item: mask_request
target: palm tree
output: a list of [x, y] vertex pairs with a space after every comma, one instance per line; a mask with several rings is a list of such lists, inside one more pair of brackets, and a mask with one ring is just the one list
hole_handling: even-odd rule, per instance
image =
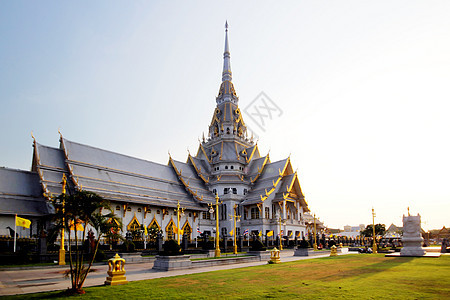
[[[56, 212], [53, 218], [55, 225], [54, 229], [59, 231], [61, 228], [65, 228], [68, 233], [69, 254], [70, 266], [70, 275], [72, 287], [68, 290], [69, 294], [84, 294], [83, 285], [94, 261], [98, 248], [100, 240], [106, 234], [115, 238], [123, 238], [118, 234], [121, 227], [121, 220], [115, 215], [110, 207], [109, 202], [94, 192], [84, 191], [79, 190], [69, 195], [64, 193], [52, 199], [53, 204]], [[87, 237], [88, 230], [88, 226], [96, 231], [98, 238], [93, 240], [94, 251], [92, 256], [85, 258], [85, 253], [82, 246]], [[78, 240], [76, 228], [83, 225], [81, 241]], [[71, 230], [75, 230], [75, 237], [72, 237]], [[74, 240], [75, 247], [72, 246]]]

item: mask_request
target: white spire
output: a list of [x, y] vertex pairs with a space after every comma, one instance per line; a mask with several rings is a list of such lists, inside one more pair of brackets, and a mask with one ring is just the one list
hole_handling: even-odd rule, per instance
[[232, 75], [230, 61], [230, 56], [228, 38], [228, 24], [226, 20], [225, 29], [225, 34], [226, 32], [225, 39], [224, 59], [224, 63], [222, 77], [222, 81], [231, 81], [232, 79]]

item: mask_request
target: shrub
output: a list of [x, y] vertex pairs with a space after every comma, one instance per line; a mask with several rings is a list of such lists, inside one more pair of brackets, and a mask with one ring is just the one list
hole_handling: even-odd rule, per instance
[[300, 242], [299, 247], [300, 248], [309, 248], [310, 246], [309, 242], [307, 241], [303, 238]]
[[167, 240], [163, 245], [163, 250], [162, 255], [167, 256], [169, 256], [182, 255], [181, 248], [175, 240]]
[[202, 247], [204, 251], [205, 250], [210, 250], [215, 249], [215, 245], [214, 241], [206, 241], [208, 242], [204, 242]]
[[266, 251], [266, 248], [263, 243], [259, 240], [254, 240], [251, 244], [251, 251]]
[[106, 256], [103, 250], [99, 249], [98, 249], [96, 254], [95, 259], [96, 262], [100, 262], [106, 260]]

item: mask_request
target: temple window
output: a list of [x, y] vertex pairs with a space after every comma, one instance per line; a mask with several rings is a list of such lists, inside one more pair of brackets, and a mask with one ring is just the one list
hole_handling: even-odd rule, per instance
[[246, 195], [248, 191], [247, 189], [244, 189], [243, 192], [244, 195]]
[[167, 235], [167, 239], [169, 240], [174, 238], [173, 229], [173, 224], [174, 226], [173, 222], [167, 227], [166, 231]]
[[202, 212], [202, 218], [205, 219], [210, 220], [211, 218], [211, 216], [209, 212]]
[[140, 212], [143, 210], [140, 208], [139, 207], [137, 211]]
[[133, 218], [132, 222], [129, 223], [131, 224], [129, 224], [127, 229], [130, 231], [136, 231], [140, 229], [140, 225], [137, 220]]
[[259, 219], [259, 209], [256, 207], [257, 208], [253, 207], [255, 208], [251, 208], [251, 219]]
[[160, 214], [160, 210], [157, 210], [157, 214]]
[[120, 206], [116, 206], [116, 210], [120, 211]]
[[269, 209], [267, 206], [265, 209], [265, 218], [268, 219], [270, 218], [270, 214]]
[[228, 166], [225, 166], [226, 171], [228, 168]]
[[230, 169], [234, 169], [234, 166], [230, 166]]
[[184, 234], [187, 236], [189, 241], [191, 240], [191, 236], [192, 230], [191, 225], [190, 227], [189, 223], [185, 223], [185, 224], [182, 229]]
[[228, 234], [227, 233], [227, 229], [228, 228], [224, 227], [220, 230], [222, 231], [222, 236], [227, 236]]
[[237, 194], [237, 188], [233, 188], [233, 190], [232, 188], [233, 194]]
[[228, 194], [228, 192], [229, 188], [224, 188], [224, 194]]
[[127, 207], [127, 211], [131, 211], [131, 207]]
[[212, 189], [214, 190], [212, 191], [214, 195], [217, 195], [217, 190], [216, 189]]

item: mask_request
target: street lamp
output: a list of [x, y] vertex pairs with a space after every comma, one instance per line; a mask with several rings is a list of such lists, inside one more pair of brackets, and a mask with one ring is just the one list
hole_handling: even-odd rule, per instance
[[62, 207], [62, 216], [63, 214], [62, 221], [63, 225], [61, 231], [61, 242], [59, 253], [59, 260], [58, 264], [60, 265], [64, 265], [66, 264], [65, 259], [65, 232], [64, 228], [65, 224], [65, 216], [64, 218], [65, 210], [65, 199], [66, 189], [67, 179], [65, 173], [64, 175], [63, 173], [61, 185], [62, 183], [62, 202], [63, 200]]
[[181, 230], [179, 225], [180, 221], [180, 211], [183, 216], [184, 216], [184, 212], [185, 208], [180, 208], [179, 199], [177, 202], [177, 206], [176, 210], [177, 214], [177, 242], [179, 246], [180, 244], [180, 234]]
[[234, 207], [234, 214], [229, 216], [232, 217], [234, 221], [234, 249], [233, 253], [235, 254], [239, 253], [237, 252], [236, 233], [237, 235], [236, 226], [236, 222], [239, 222], [241, 216], [236, 214], [237, 208], [237, 204], [235, 204]]
[[372, 208], [373, 225], [373, 253], [376, 254], [377, 252], [377, 248], [375, 232], [375, 226], [374, 219], [376, 215], [375, 216], [374, 208]]
[[217, 194], [215, 196], [216, 203], [215, 204], [215, 210], [214, 208], [214, 204], [208, 204], [210, 208], [209, 211], [210, 213], [214, 213], [214, 209], [216, 212], [216, 240], [215, 257], [220, 257], [219, 237], [219, 218], [218, 207], [221, 202], [219, 202], [219, 198]]
[[282, 229], [282, 225], [286, 225], [286, 224], [281, 217], [281, 216], [280, 214], [278, 219], [280, 228], [279, 233], [280, 237], [279, 242], [279, 247], [280, 249], [278, 250], [283, 250], [282, 243], [282, 234], [281, 236]]
[[316, 219], [315, 214], [313, 215], [314, 219], [314, 244], [313, 246], [315, 251], [317, 251], [318, 250], [317, 245], [317, 236], [316, 223]]

